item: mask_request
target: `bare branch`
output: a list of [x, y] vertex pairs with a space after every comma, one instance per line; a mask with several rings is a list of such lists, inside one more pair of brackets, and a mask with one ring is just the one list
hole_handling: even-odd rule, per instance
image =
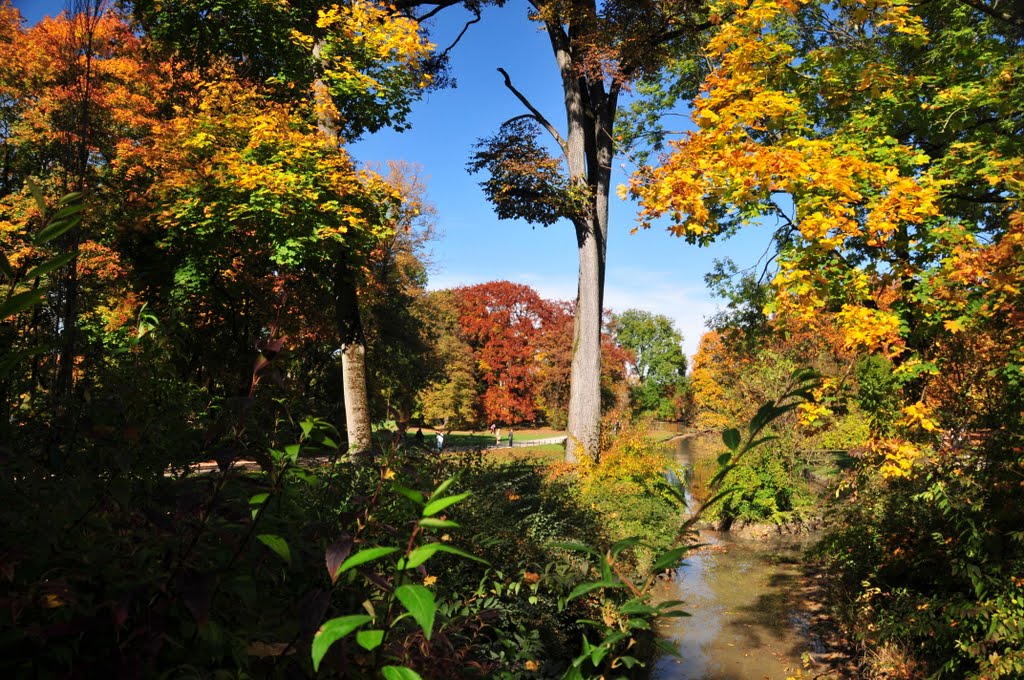
[[499, 67], [497, 70], [502, 74], [506, 88], [510, 90], [531, 113], [533, 118], [549, 132], [560, 147], [564, 155], [568, 158], [569, 150], [567, 143], [558, 132], [556, 128], [543, 116], [522, 93], [518, 91], [512, 83], [509, 75], [504, 69]]
[[1006, 22], [1019, 28], [1024, 28], [1024, 17], [1004, 10], [999, 9], [1000, 0], [997, 0], [991, 5], [980, 0], [960, 0], [965, 4], [995, 19]]
[[[419, 22], [424, 21], [434, 16], [444, 9], [462, 4], [462, 0], [437, 0], [432, 2], [421, 0], [397, 0], [391, 4], [407, 16]], [[434, 6], [427, 13], [417, 18], [412, 11], [425, 6]]]
[[474, 18], [466, 22], [466, 23], [458, 35], [450, 45], [441, 52], [441, 56], [444, 57], [448, 55], [452, 49], [454, 49], [466, 33], [471, 25], [481, 22], [481, 14], [479, 9], [474, 9]]

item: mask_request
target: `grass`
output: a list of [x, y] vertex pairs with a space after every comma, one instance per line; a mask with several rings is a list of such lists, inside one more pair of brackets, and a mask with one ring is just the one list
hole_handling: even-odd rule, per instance
[[680, 435], [681, 433], [661, 430], [651, 429], [646, 435], [649, 440], [656, 444], [668, 441]]
[[[445, 433], [445, 447], [461, 447], [490, 448], [495, 445], [495, 437], [486, 431], [472, 431], [459, 430]], [[513, 428], [514, 441], [521, 444], [529, 441], [564, 436], [566, 431], [549, 428], [525, 429]], [[432, 443], [438, 431], [433, 428], [422, 428], [425, 443]], [[501, 428], [501, 446], [507, 446], [508, 428]], [[409, 434], [411, 438], [415, 434], [415, 430], [410, 429]]]
[[[523, 446], [530, 441], [565, 436], [566, 431], [549, 428], [513, 428], [514, 440], [518, 445], [514, 448], [508, 448], [507, 444], [508, 428], [501, 428], [500, 446], [495, 449], [495, 437], [486, 430], [457, 430], [445, 433], [444, 445], [446, 452], [452, 455], [460, 455], [450, 449], [483, 449], [487, 454], [488, 459], [502, 463], [530, 462], [537, 464], [545, 464], [562, 461], [564, 457], [564, 446], [560, 444], [545, 444], [533, 446]], [[663, 443], [678, 435], [679, 433], [652, 429], [648, 434], [648, 438], [654, 443]], [[433, 446], [436, 440], [437, 429], [428, 427], [422, 428], [425, 446]], [[417, 428], [411, 428], [407, 433], [411, 442]]]

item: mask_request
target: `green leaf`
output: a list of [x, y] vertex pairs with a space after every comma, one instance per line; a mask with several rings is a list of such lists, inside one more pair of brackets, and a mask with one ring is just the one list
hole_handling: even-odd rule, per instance
[[690, 546], [682, 546], [673, 549], [661, 554], [651, 567], [650, 570], [653, 574], [668, 568], [673, 568], [678, 567], [682, 559], [690, 550]]
[[423, 585], [402, 585], [395, 589], [395, 596], [418, 623], [424, 632], [425, 637], [430, 640], [436, 613], [436, 603], [434, 594]]
[[417, 567], [438, 552], [445, 552], [485, 564], [490, 564], [483, 559], [461, 550], [440, 542], [435, 542], [423, 545], [411, 551], [408, 557], [400, 559], [397, 564], [397, 569], [409, 569]]
[[409, 554], [408, 557], [400, 559], [397, 564], [397, 568], [401, 570], [414, 568], [422, 564], [439, 551], [442, 545], [441, 543], [429, 543], [413, 549]]
[[58, 201], [58, 204], [62, 206], [82, 199], [84, 195], [84, 192], [71, 192], [61, 197]]
[[747, 444], [744, 448], [746, 450], [751, 450], [758, 446], [765, 443], [779, 438], [778, 435], [769, 435], [753, 441]]
[[268, 547], [283, 559], [286, 563], [291, 564], [291, 560], [290, 549], [287, 542], [279, 536], [272, 534], [260, 534], [256, 538]]
[[350, 615], [332, 619], [322, 624], [314, 637], [312, 645], [312, 656], [314, 671], [318, 670], [322, 658], [336, 641], [344, 637], [360, 626], [370, 621], [372, 617], [365, 615]]
[[49, 222], [36, 236], [32, 244], [37, 246], [42, 245], [65, 233], [78, 224], [80, 218], [76, 215], [75, 217], [63, 220], [56, 220]]
[[420, 492], [398, 484], [392, 484], [392, 489], [396, 492], [408, 498], [414, 502], [422, 505], [425, 501], [425, 496]]
[[706, 503], [706, 507], [712, 507], [720, 500], [724, 497], [740, 489], [740, 486], [733, 486], [721, 491], [709, 499]]
[[421, 676], [413, 670], [405, 667], [395, 666], [383, 666], [380, 670], [385, 680], [422, 680]]
[[722, 432], [722, 438], [725, 445], [732, 451], [736, 451], [741, 443], [741, 436], [739, 432], [736, 428], [730, 428]]
[[602, 588], [621, 588], [625, 586], [621, 581], [608, 580], [581, 583], [574, 588], [566, 599], [566, 602], [570, 601], [575, 598], [595, 590]]
[[40, 290], [30, 290], [12, 296], [0, 306], [0, 320], [19, 313], [45, 300], [45, 292]]
[[84, 203], [67, 201], [66, 201], [66, 197], [60, 201], [62, 207], [50, 218], [50, 222], [62, 221], [80, 213], [84, 207]]
[[465, 492], [463, 493], [437, 499], [432, 499], [424, 508], [421, 516], [426, 517], [434, 515], [448, 507], [457, 503], [471, 495], [471, 492]]
[[42, 263], [31, 270], [25, 275], [25, 279], [31, 279], [44, 276], [49, 273], [64, 266], [72, 260], [76, 254], [72, 251]]
[[611, 549], [611, 553], [613, 556], [617, 556], [624, 550], [634, 546], [641, 542], [641, 537], [630, 537], [619, 541], [612, 545]]
[[439, 550], [444, 552], [462, 557], [482, 564], [489, 565], [490, 563], [486, 560], [477, 556], [451, 546], [446, 544], [439, 544], [440, 546]]
[[456, 474], [446, 480], [439, 485], [431, 494], [431, 498], [437, 498], [449, 488], [451, 484], [455, 482], [460, 475]]
[[40, 188], [36, 182], [30, 178], [26, 179], [26, 183], [35, 201], [37, 207], [41, 215], [45, 218], [47, 213], [47, 206], [44, 197]]
[[249, 504], [251, 507], [251, 515], [254, 520], [264, 503], [269, 496], [267, 493], [261, 493], [252, 496], [249, 500]]
[[759, 410], [751, 420], [748, 427], [750, 434], [754, 434], [764, 428], [770, 422], [776, 418], [780, 414], [774, 401], [770, 400], [761, 406]]
[[361, 550], [344, 561], [335, 573], [340, 574], [350, 569], [365, 563], [378, 559], [387, 555], [398, 551], [397, 547], [375, 547]]
[[660, 609], [647, 604], [641, 601], [632, 600], [619, 607], [618, 610], [621, 614], [634, 615], [651, 615], [660, 613]]
[[357, 632], [356, 640], [359, 645], [368, 651], [371, 651], [376, 648], [382, 643], [384, 635], [384, 631], [380, 630], [362, 630]]
[[9, 261], [4, 253], [0, 253], [0, 272], [10, 280], [13, 281], [15, 276], [15, 273], [9, 262]]
[[458, 528], [461, 526], [457, 523], [449, 520], [442, 520], [435, 518], [424, 518], [418, 521], [419, 526], [437, 528]]

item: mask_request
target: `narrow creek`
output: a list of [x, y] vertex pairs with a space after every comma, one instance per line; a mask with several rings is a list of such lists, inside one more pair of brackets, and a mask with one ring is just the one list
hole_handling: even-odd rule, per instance
[[[757, 540], [732, 538], [728, 533], [701, 530], [699, 540], [706, 546], [690, 554], [672, 578], [664, 580], [655, 596], [659, 600], [683, 600], [689, 617], [666, 619], [658, 629], [659, 636], [675, 645], [681, 657], [666, 655], [655, 660], [649, 676], [651, 680], [780, 680], [797, 675], [802, 666], [801, 655], [813, 650], [804, 622], [797, 613], [794, 604], [799, 592], [802, 551], [810, 538], [792, 537]], [[698, 452], [691, 438], [679, 439], [675, 455], [680, 464], [691, 466]]]

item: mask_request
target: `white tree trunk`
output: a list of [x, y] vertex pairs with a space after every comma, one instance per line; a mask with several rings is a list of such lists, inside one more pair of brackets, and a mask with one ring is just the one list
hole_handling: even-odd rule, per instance
[[341, 358], [348, 448], [349, 454], [369, 452], [372, 448], [371, 427], [368, 404], [368, 397], [366, 377], [365, 345], [361, 343], [351, 343], [343, 346]]

